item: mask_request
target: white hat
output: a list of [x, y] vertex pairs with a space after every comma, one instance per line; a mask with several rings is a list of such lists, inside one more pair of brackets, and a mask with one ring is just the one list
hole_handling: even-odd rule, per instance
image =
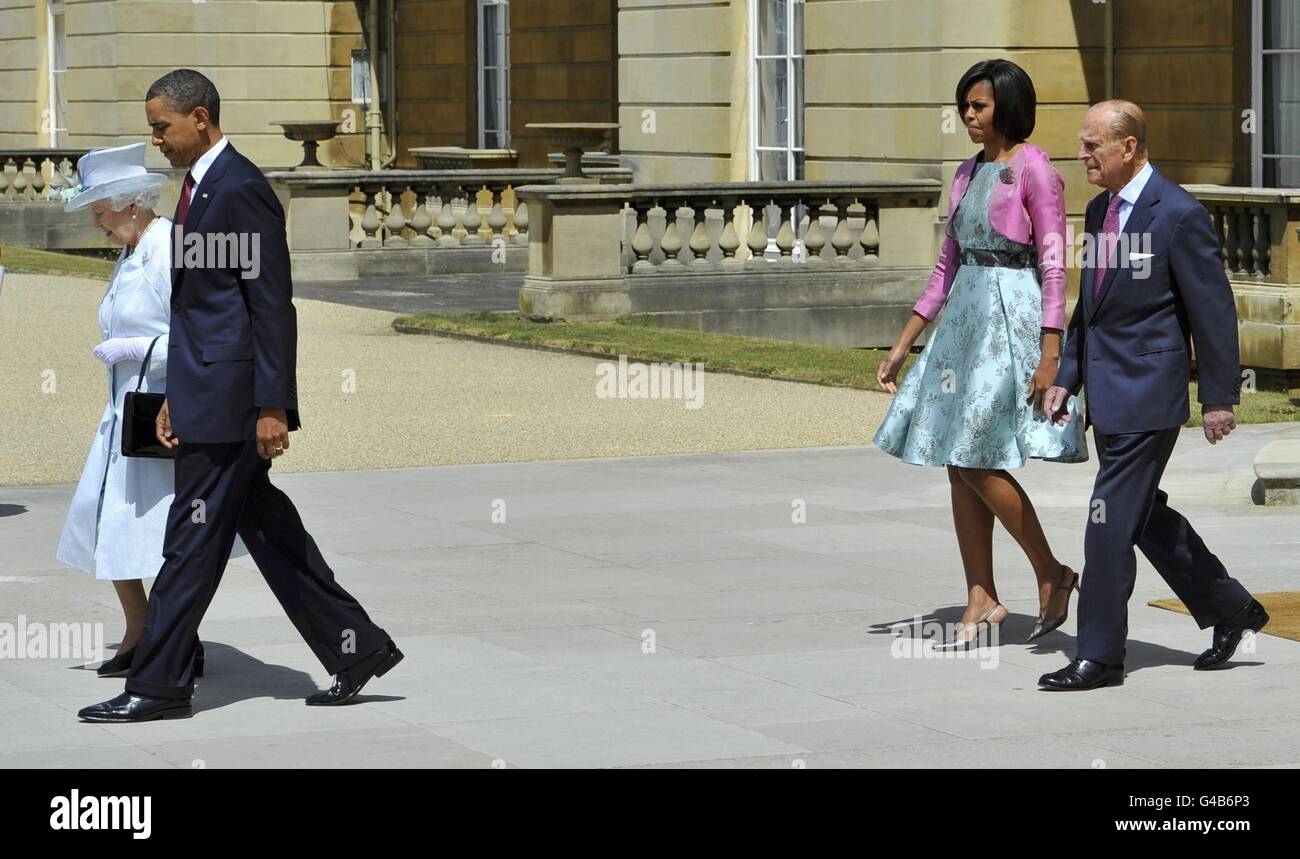
[[141, 191], [160, 189], [167, 179], [163, 174], [147, 172], [144, 165], [145, 143], [139, 142], [118, 147], [93, 150], [80, 158], [76, 168], [81, 178], [81, 190], [65, 207], [66, 212], [80, 211], [96, 201]]

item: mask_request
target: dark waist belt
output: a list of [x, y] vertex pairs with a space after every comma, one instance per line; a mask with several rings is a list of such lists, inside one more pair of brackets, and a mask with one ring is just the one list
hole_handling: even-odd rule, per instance
[[962, 265], [971, 265], [989, 267], [1016, 268], [1037, 268], [1037, 256], [1035, 251], [1016, 251], [981, 249], [964, 249], [959, 253]]

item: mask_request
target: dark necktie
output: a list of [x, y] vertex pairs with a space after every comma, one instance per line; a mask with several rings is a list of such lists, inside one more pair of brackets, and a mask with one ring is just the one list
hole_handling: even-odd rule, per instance
[[178, 203], [174, 220], [174, 224], [183, 227], [190, 204], [195, 184], [191, 172], [187, 171]]

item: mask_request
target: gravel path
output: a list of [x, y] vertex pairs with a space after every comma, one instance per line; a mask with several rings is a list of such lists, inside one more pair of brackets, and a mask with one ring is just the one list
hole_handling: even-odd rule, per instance
[[[610, 399], [597, 397], [597, 359], [422, 336], [395, 334], [389, 326], [394, 313], [298, 299], [299, 331], [298, 380], [304, 429], [291, 435], [291, 451], [275, 463], [277, 472], [325, 471], [513, 461], [868, 444], [889, 403], [887, 394], [705, 373], [702, 407], [689, 410], [682, 399]], [[5, 381], [0, 390], [0, 486], [76, 482], [104, 405], [107, 383], [102, 366], [89, 352], [97, 342], [96, 309], [105, 289], [102, 281], [8, 273], [0, 299], [0, 361]]]

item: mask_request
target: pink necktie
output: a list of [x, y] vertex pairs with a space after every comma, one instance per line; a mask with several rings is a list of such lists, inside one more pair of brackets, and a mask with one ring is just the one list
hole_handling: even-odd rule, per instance
[[1110, 256], [1115, 253], [1115, 247], [1120, 229], [1119, 218], [1119, 211], [1124, 199], [1117, 194], [1113, 194], [1104, 219], [1100, 236], [1093, 282], [1093, 294], [1095, 300], [1099, 295], [1103, 281], [1111, 262]]

